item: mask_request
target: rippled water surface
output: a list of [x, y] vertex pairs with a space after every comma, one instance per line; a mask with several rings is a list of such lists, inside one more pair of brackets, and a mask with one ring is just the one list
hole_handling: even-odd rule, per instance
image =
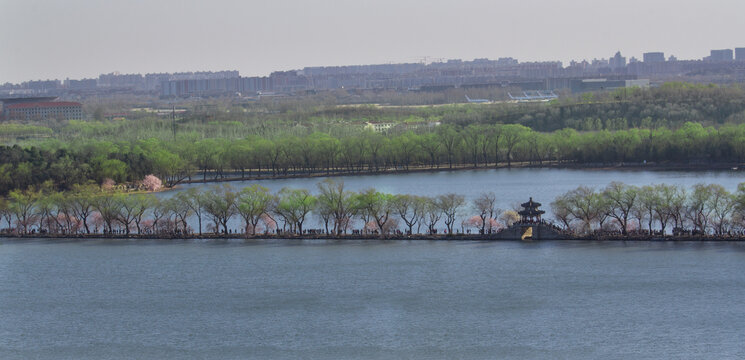
[[745, 244], [722, 243], [458, 242], [191, 241], [187, 242], [4, 240], [0, 240], [0, 359], [110, 359], [127, 358], [264, 359], [268, 358], [479, 359], [507, 358], [516, 359], [650, 359], [673, 358], [727, 359], [745, 358]]
[[[380, 191], [396, 194], [411, 194], [429, 196], [436, 196], [447, 193], [456, 193], [464, 195], [469, 200], [476, 198], [479, 194], [491, 191], [497, 195], [498, 207], [502, 209], [511, 209], [526, 201], [531, 197], [543, 204], [543, 209], [551, 216], [550, 203], [559, 195], [583, 185], [600, 190], [613, 181], [618, 181], [637, 186], [660, 184], [679, 185], [689, 189], [697, 183], [713, 183], [722, 185], [731, 192], [735, 192], [738, 184], [745, 181], [745, 171], [656, 171], [634, 170], [583, 170], [573, 169], [525, 168], [503, 169], [488, 169], [377, 175], [347, 176], [333, 177], [337, 181], [343, 181], [348, 190], [359, 191], [374, 187]], [[316, 184], [325, 178], [298, 178], [252, 181], [242, 181], [228, 182], [232, 187], [239, 188], [257, 183], [274, 191], [287, 187], [308, 189], [313, 192], [317, 192]], [[182, 185], [176, 190], [158, 193], [162, 197], [168, 197], [189, 188], [207, 189], [215, 184], [194, 183]], [[323, 228], [322, 224], [313, 216], [306, 225], [305, 228]], [[228, 223], [230, 227], [237, 230], [243, 226], [238, 218]], [[463, 210], [463, 216], [477, 215], [469, 208]], [[190, 223], [193, 228], [197, 228], [196, 218], [191, 217]], [[360, 222], [354, 222], [351, 227], [361, 227]], [[444, 227], [444, 223], [440, 222], [440, 227]]]
[[[377, 175], [347, 176], [334, 177], [335, 180], [344, 182], [350, 190], [358, 191], [373, 187], [380, 191], [398, 194], [411, 194], [433, 196], [451, 192], [462, 194], [469, 198], [475, 198], [478, 194], [488, 191], [493, 191], [498, 195], [502, 206], [525, 202], [530, 195], [547, 205], [558, 195], [582, 185], [601, 189], [614, 180], [638, 186], [664, 183], [684, 186], [688, 188], [697, 183], [719, 183], [730, 191], [736, 191], [738, 183], [745, 182], [745, 171], [655, 171], [633, 170], [581, 170], [569, 169], [527, 168], [505, 169], [488, 169]], [[238, 188], [256, 183], [276, 191], [284, 187], [305, 188], [316, 192], [316, 184], [325, 178], [301, 178], [297, 179], [286, 179], [228, 182]], [[183, 185], [178, 190], [160, 193], [166, 197], [189, 187], [208, 188], [214, 184], [195, 183]]]

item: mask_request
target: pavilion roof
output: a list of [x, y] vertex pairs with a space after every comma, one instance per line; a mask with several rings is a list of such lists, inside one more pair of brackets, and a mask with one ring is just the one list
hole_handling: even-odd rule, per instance
[[519, 211], [518, 214], [522, 216], [536, 216], [545, 214], [545, 211], [541, 210], [531, 209], [527, 209], [525, 210]]
[[536, 202], [534, 202], [532, 198], [531, 196], [529, 202], [527, 202], [520, 205], [524, 208], [527, 208], [534, 209], [541, 206], [543, 204]]

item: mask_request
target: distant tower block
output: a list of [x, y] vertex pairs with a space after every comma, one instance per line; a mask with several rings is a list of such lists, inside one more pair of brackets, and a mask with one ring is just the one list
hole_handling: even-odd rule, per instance
[[722, 49], [720, 50], [711, 50], [709, 60], [713, 62], [721, 62], [732, 61], [733, 59], [733, 50], [731, 49]]
[[646, 63], [650, 63], [665, 62], [665, 57], [664, 52], [649, 52], [643, 54], [643, 62]]
[[741, 47], [739, 48], [735, 48], [735, 60], [740, 61], [745, 61], [745, 47]]

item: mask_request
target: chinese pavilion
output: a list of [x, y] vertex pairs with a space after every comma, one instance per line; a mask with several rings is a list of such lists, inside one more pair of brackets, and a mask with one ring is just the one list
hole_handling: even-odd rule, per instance
[[517, 213], [520, 215], [520, 222], [531, 223], [537, 223], [541, 222], [541, 216], [546, 212], [538, 209], [542, 204], [533, 201], [532, 196], [529, 201], [520, 205], [524, 208]]
[[521, 218], [510, 226], [493, 235], [493, 239], [508, 240], [553, 240], [570, 239], [572, 235], [563, 231], [557, 227], [548, 222], [543, 221], [542, 217], [546, 212], [538, 208], [542, 205], [531, 198], [528, 202], [521, 204], [523, 210], [517, 212]]

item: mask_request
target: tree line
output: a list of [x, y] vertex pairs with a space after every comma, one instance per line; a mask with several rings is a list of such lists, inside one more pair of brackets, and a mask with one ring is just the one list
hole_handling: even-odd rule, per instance
[[[169, 235], [215, 233], [220, 234], [243, 233], [253, 236], [262, 232], [293, 234], [353, 234], [439, 233], [438, 226], [444, 224], [444, 232], [450, 234], [460, 231], [490, 233], [515, 221], [518, 217], [514, 211], [503, 211], [497, 207], [498, 199], [494, 193], [483, 193], [469, 205], [463, 195], [451, 193], [432, 197], [383, 193], [371, 188], [360, 192], [348, 191], [343, 182], [327, 179], [317, 184], [317, 196], [306, 189], [285, 188], [275, 192], [256, 184], [238, 190], [227, 184], [216, 185], [205, 191], [190, 188], [164, 200], [150, 193], [129, 194], [101, 188], [95, 185], [75, 185], [72, 191], [62, 192], [44, 189], [13, 190], [7, 199], [0, 199], [0, 217], [6, 222], [4, 232], [19, 234], [164, 234]], [[471, 217], [461, 219], [464, 210], [473, 212]], [[322, 228], [309, 229], [308, 224], [322, 224]], [[242, 227], [234, 228], [234, 220], [240, 220]]]
[[[165, 236], [216, 234], [242, 234], [249, 236], [264, 234], [306, 235], [311, 234], [339, 235], [444, 234], [463, 233], [490, 234], [518, 222], [517, 209], [499, 209], [499, 196], [492, 192], [481, 193], [470, 202], [461, 194], [451, 193], [434, 196], [420, 196], [379, 192], [373, 188], [357, 192], [348, 190], [343, 182], [328, 179], [318, 183], [316, 194], [306, 189], [284, 188], [275, 192], [257, 184], [238, 189], [226, 184], [215, 185], [204, 191], [192, 187], [163, 200], [151, 193], [130, 194], [104, 189], [95, 185], [81, 185], [68, 192], [56, 192], [50, 189], [13, 190], [7, 199], [0, 200], [0, 217], [6, 225], [2, 232], [22, 235], [35, 234], [75, 235], [80, 234], [135, 234]], [[691, 189], [665, 184], [636, 187], [614, 181], [601, 191], [581, 186], [557, 197], [550, 203], [556, 225], [578, 235], [648, 235], [685, 234], [722, 236], [742, 233], [745, 228], [745, 183], [739, 185], [734, 195], [718, 184], [697, 184]]]
[[598, 190], [584, 186], [579, 187], [557, 197], [551, 204], [553, 215], [560, 224], [578, 234], [618, 234], [641, 233], [650, 235], [681, 234], [714, 235], [718, 236], [742, 234], [745, 227], [745, 183], [740, 183], [734, 195], [718, 184], [696, 184], [690, 190], [680, 186], [664, 184], [641, 186], [633, 186], [618, 182], [612, 182], [606, 188]]
[[388, 136], [370, 131], [364, 131], [353, 136], [338, 138], [319, 132], [300, 137], [290, 136], [273, 140], [259, 137], [232, 140], [211, 138], [207, 139], [181, 138], [171, 141], [152, 138], [142, 140], [113, 142], [92, 139], [69, 142], [48, 141], [36, 146], [0, 146], [0, 195], [49, 181], [60, 191], [71, 190], [73, 186], [91, 181], [99, 184], [108, 178], [120, 183], [130, 183], [154, 173], [169, 187], [198, 175], [203, 181], [230, 178], [324, 175], [420, 169], [511, 166], [516, 162], [535, 165], [554, 164], [580, 164], [603, 165], [623, 163], [738, 163], [745, 160], [745, 125], [727, 125], [717, 128], [703, 126], [697, 123], [687, 123], [679, 129], [635, 129], [615, 131], [583, 132], [566, 129], [550, 133], [539, 133], [521, 125], [509, 124], [456, 126], [442, 125], [431, 131], [418, 133], [411, 131], [395, 136]]

